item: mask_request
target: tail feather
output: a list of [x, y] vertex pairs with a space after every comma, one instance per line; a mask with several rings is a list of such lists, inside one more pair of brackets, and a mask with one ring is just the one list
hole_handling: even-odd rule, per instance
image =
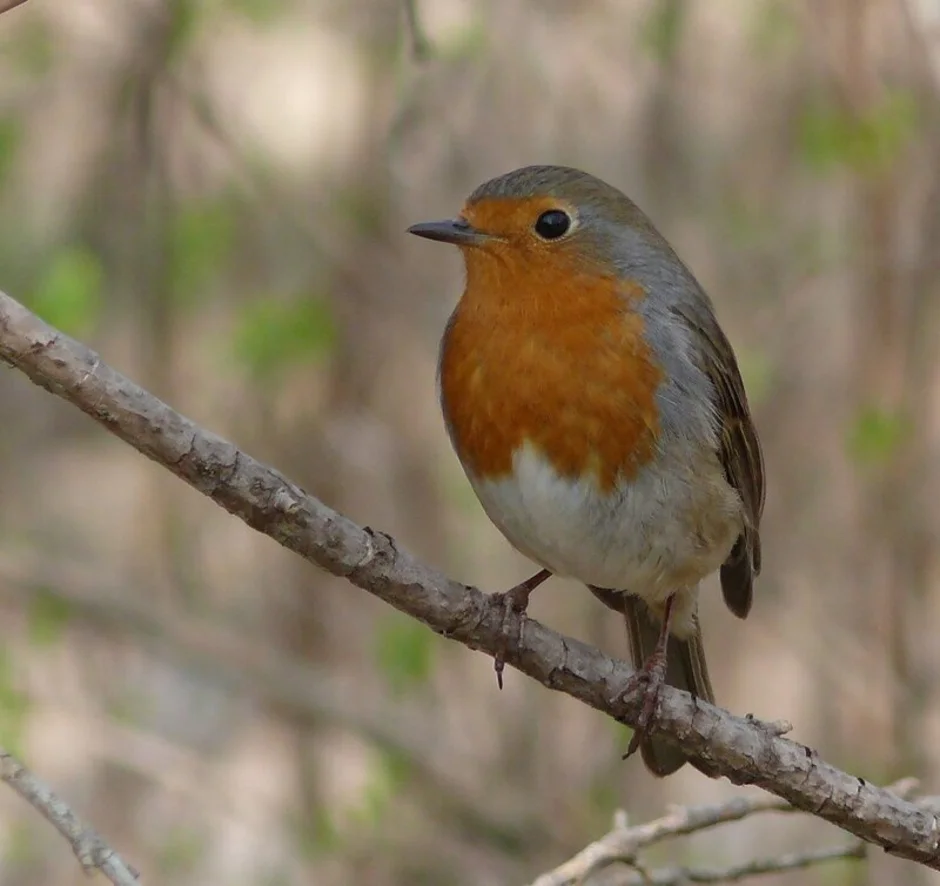
[[[681, 640], [673, 635], [668, 640], [666, 684], [685, 690], [710, 703], [715, 702], [705, 658], [701, 634], [697, 624], [695, 634], [687, 639]], [[641, 668], [654, 650], [660, 634], [661, 625], [643, 601], [635, 597], [624, 594], [622, 599], [633, 664], [635, 668]], [[673, 773], [689, 760], [681, 751], [661, 739], [645, 738], [641, 741], [640, 750], [644, 763], [653, 774], [663, 777]]]

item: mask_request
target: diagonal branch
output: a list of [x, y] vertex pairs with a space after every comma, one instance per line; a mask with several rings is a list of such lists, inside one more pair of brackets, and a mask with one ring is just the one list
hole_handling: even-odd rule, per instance
[[[93, 351], [53, 329], [14, 300], [0, 293], [0, 357], [39, 385], [77, 406], [107, 429], [258, 530], [331, 573], [340, 576], [463, 645], [493, 656], [504, 650], [502, 610], [477, 589], [466, 587], [419, 563], [384, 533], [358, 526], [222, 438], [199, 427], [107, 365]], [[754, 784], [894, 854], [940, 870], [940, 820], [930, 811], [836, 768], [805, 747], [782, 737], [778, 728], [730, 714], [668, 687], [663, 691], [654, 729], [680, 746], [704, 771], [739, 784]], [[505, 656], [508, 663], [548, 687], [566, 693], [619, 720], [635, 725], [641, 701], [636, 694], [615, 698], [631, 672], [628, 666], [581, 642], [528, 620], [522, 641]]]
[[[569, 886], [586, 883], [593, 874], [618, 862], [631, 865], [640, 871], [640, 876], [628, 875], [624, 883], [684, 884], [699, 882], [732, 882], [754, 876], [808, 867], [829, 860], [864, 857], [866, 843], [857, 840], [843, 845], [755, 860], [723, 869], [685, 868], [670, 868], [647, 872], [638, 862], [638, 853], [644, 848], [674, 837], [683, 836], [766, 812], [792, 813], [800, 810], [777, 797], [764, 794], [735, 798], [715, 804], [702, 806], [677, 807], [661, 818], [635, 826], [629, 826], [623, 813], [617, 813], [613, 829], [562, 864], [537, 878], [531, 886]], [[917, 780], [909, 778], [896, 783], [888, 788], [904, 798], [917, 788]]]
[[88, 874], [98, 869], [116, 886], [135, 886], [138, 882], [138, 874], [91, 828], [82, 823], [65, 803], [5, 750], [0, 747], [0, 780], [8, 784], [47, 819], [68, 841], [82, 866]]
[[790, 853], [773, 858], [761, 859], [725, 868], [677, 867], [658, 869], [651, 873], [641, 872], [635, 873], [620, 881], [616, 881], [615, 886], [691, 886], [695, 884], [725, 884], [737, 882], [764, 874], [775, 874], [804, 869], [831, 861], [853, 859], [863, 859], [865, 855], [865, 842], [854, 841], [844, 846], [836, 846], [796, 853]]
[[11, 10], [16, 7], [21, 5], [27, 1], [25, 0], [0, 0], [0, 15]]

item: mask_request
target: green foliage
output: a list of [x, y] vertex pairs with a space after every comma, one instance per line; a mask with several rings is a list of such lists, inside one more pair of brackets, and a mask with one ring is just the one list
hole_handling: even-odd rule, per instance
[[640, 44], [660, 61], [668, 60], [674, 55], [678, 48], [682, 35], [686, 11], [685, 0], [654, 0], [640, 32]]
[[340, 851], [343, 845], [343, 840], [333, 810], [325, 805], [314, 810], [311, 816], [301, 824], [297, 822], [294, 828], [297, 838], [298, 848], [302, 857], [310, 861], [315, 861], [323, 856]]
[[479, 61], [484, 55], [489, 44], [489, 33], [486, 20], [483, 16], [478, 16], [466, 26], [455, 30], [436, 39], [433, 48], [435, 56], [448, 62], [469, 61]]
[[15, 687], [13, 665], [7, 652], [0, 651], [0, 745], [15, 756], [22, 757], [21, 740], [26, 717], [30, 707], [28, 698]]
[[43, 856], [36, 838], [36, 831], [28, 823], [17, 821], [12, 821], [4, 829], [4, 844], [3, 867], [11, 873], [13, 868], [25, 869], [39, 862]]
[[283, 12], [285, 7], [284, 0], [227, 0], [227, 5], [237, 13], [245, 17], [254, 23], [260, 25], [270, 24]]
[[204, 10], [202, 0], [169, 0], [168, 8], [170, 27], [167, 43], [167, 58], [171, 61], [180, 56], [192, 41], [200, 23], [200, 17]]
[[61, 639], [63, 632], [69, 621], [72, 613], [71, 607], [68, 601], [56, 595], [46, 588], [41, 588], [31, 597], [28, 616], [28, 625], [30, 640], [36, 646], [48, 647]]
[[12, 116], [0, 117], [0, 185], [3, 184], [13, 164], [21, 141], [22, 129], [20, 121]]
[[890, 459], [897, 451], [900, 445], [911, 435], [912, 427], [909, 417], [897, 412], [891, 412], [872, 406], [866, 406], [861, 409], [849, 432], [848, 439], [848, 449], [851, 455], [860, 462], [868, 464], [882, 464]]
[[51, 70], [55, 57], [55, 44], [48, 23], [36, 17], [29, 19], [25, 19], [17, 26], [15, 39], [9, 39], [2, 44], [2, 55], [4, 60], [12, 64], [19, 72], [36, 77], [44, 75]]
[[98, 321], [102, 307], [102, 288], [103, 274], [99, 260], [93, 252], [77, 247], [66, 247], [52, 257], [32, 296], [28, 301], [28, 306], [52, 325], [69, 334], [80, 336], [87, 335]]
[[350, 811], [350, 820], [356, 830], [373, 829], [380, 825], [395, 797], [400, 792], [407, 769], [403, 768], [401, 759], [393, 756], [383, 755], [378, 760], [372, 770], [371, 775], [358, 805]]
[[816, 100], [806, 108], [799, 123], [800, 148], [803, 159], [812, 168], [822, 173], [844, 167], [866, 174], [877, 174], [891, 165], [915, 133], [918, 121], [916, 100], [909, 93], [896, 91], [887, 95], [880, 103], [874, 104], [862, 114], [853, 113], [846, 108]]
[[766, 0], [762, 3], [754, 4], [753, 8], [755, 15], [752, 25], [752, 48], [764, 59], [768, 53], [789, 49], [798, 46], [801, 38], [800, 26], [793, 5], [786, 0]]
[[370, 770], [369, 778], [360, 797], [349, 806], [340, 809], [324, 807], [319, 807], [308, 817], [294, 824], [300, 853], [309, 860], [315, 860], [325, 855], [342, 851], [346, 843], [346, 833], [360, 834], [365, 830], [372, 830], [382, 823], [396, 795], [401, 791], [411, 772], [411, 762], [393, 751], [379, 754]]
[[430, 676], [434, 652], [434, 634], [413, 619], [392, 612], [378, 629], [376, 637], [376, 654], [377, 662], [393, 692], [401, 693], [418, 685], [425, 683]]
[[170, 876], [180, 876], [193, 870], [203, 856], [205, 849], [205, 843], [203, 838], [193, 830], [177, 827], [170, 830], [158, 854], [158, 866], [162, 874]]
[[233, 251], [235, 236], [234, 217], [229, 207], [222, 201], [189, 206], [180, 212], [174, 221], [170, 234], [171, 282], [174, 294], [181, 300], [194, 300], [199, 293], [219, 270]]
[[337, 334], [330, 305], [324, 300], [311, 297], [303, 297], [288, 301], [272, 298], [263, 298], [251, 303], [242, 309], [234, 340], [235, 358], [260, 380], [269, 380], [287, 367], [332, 353]]

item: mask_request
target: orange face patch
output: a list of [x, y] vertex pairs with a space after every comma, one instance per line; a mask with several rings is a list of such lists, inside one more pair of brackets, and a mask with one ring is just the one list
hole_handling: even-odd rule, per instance
[[546, 196], [521, 199], [509, 198], [487, 198], [465, 206], [461, 214], [472, 226], [484, 232], [498, 236], [511, 237], [530, 232], [535, 222], [542, 213], [550, 210], [561, 209], [574, 216], [572, 208], [566, 202]]
[[[643, 336], [643, 320], [629, 305], [646, 294], [638, 284], [590, 271], [561, 243], [546, 244], [534, 254], [515, 245], [507, 236], [518, 227], [504, 228], [508, 239], [465, 250], [468, 286], [449, 324], [442, 344], [441, 381], [443, 407], [459, 456], [476, 476], [495, 479], [511, 473], [513, 453], [528, 442], [565, 478], [594, 477], [600, 489], [609, 491], [619, 478], [630, 479], [653, 457], [659, 429], [655, 393], [663, 378]], [[503, 232], [467, 215], [473, 225], [498, 236]], [[539, 214], [527, 200], [526, 225]], [[558, 208], [553, 200], [546, 208]]]

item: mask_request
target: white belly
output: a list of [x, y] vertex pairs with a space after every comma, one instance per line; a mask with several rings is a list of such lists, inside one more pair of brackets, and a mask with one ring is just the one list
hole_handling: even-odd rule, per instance
[[514, 453], [514, 474], [494, 482], [469, 478], [486, 512], [515, 548], [553, 573], [600, 587], [628, 591], [650, 601], [661, 601], [680, 588], [690, 587], [717, 569], [726, 558], [742, 527], [740, 498], [724, 479], [717, 457], [695, 465], [687, 459], [671, 459], [668, 471], [663, 471], [661, 458], [655, 467], [645, 467], [631, 482], [623, 482], [608, 494], [600, 491], [593, 479], [571, 480], [559, 476], [541, 455], [527, 445]]

